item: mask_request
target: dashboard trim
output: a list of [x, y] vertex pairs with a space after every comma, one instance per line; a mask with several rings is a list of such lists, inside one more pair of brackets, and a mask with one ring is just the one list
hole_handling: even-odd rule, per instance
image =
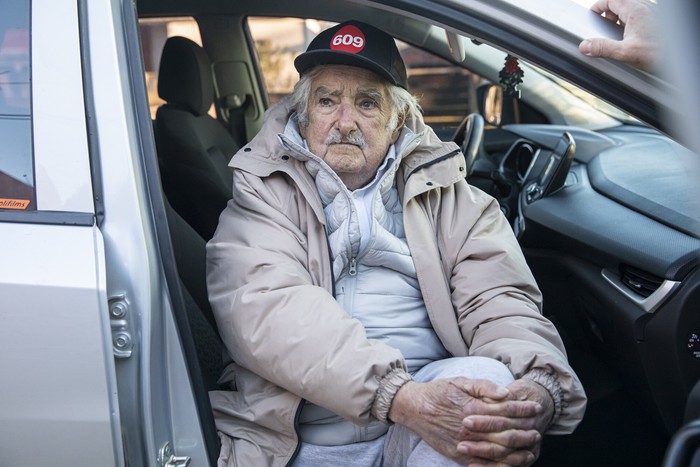
[[626, 285], [618, 278], [616, 274], [606, 269], [602, 269], [601, 274], [603, 278], [627, 298], [633, 302], [647, 313], [653, 314], [680, 285], [680, 281], [664, 280], [657, 290], [645, 298], [642, 297], [628, 289]]

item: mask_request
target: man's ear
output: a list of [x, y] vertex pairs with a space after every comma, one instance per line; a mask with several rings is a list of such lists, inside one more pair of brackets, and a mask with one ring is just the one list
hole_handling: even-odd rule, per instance
[[404, 125], [406, 116], [405, 112], [401, 114], [400, 113], [397, 125], [392, 135], [391, 144], [395, 143], [399, 136]]
[[297, 124], [297, 128], [299, 132], [303, 139], [306, 139], [306, 130], [308, 126], [308, 123], [303, 122], [299, 119], [297, 114], [296, 120]]

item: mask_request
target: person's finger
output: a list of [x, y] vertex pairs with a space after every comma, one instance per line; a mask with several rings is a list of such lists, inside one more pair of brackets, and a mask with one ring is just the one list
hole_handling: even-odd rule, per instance
[[485, 415], [469, 415], [463, 419], [462, 425], [467, 430], [473, 432], [500, 432], [513, 429], [524, 430], [532, 430], [536, 429], [536, 421], [535, 417], [520, 417], [522, 418]]
[[461, 388], [463, 391], [471, 396], [479, 399], [494, 400], [503, 400], [510, 395], [510, 393], [507, 388], [498, 385], [488, 380], [472, 380], [463, 378], [458, 380]]
[[606, 11], [603, 17], [607, 20], [615, 24], [619, 22], [624, 27], [624, 23], [619, 16], [615, 12], [611, 11]]
[[504, 463], [498, 462], [494, 462], [484, 459], [475, 459], [471, 461], [467, 464], [471, 467], [512, 467], [509, 465]]
[[493, 432], [480, 432], [467, 430], [463, 432], [457, 438], [459, 442], [464, 442], [468, 441], [473, 442], [487, 442], [495, 444], [511, 450], [524, 449], [533, 451], [538, 447], [542, 439], [542, 435], [537, 430], [533, 429], [528, 430], [524, 429], [512, 429], [508, 430]]
[[492, 417], [499, 417], [507, 419], [533, 419], [543, 412], [543, 408], [541, 404], [535, 401], [529, 400], [507, 400], [488, 403], [481, 402], [469, 404], [465, 411], [464, 417], [480, 415]]
[[590, 8], [591, 10], [599, 14], [601, 14], [607, 11], [610, 11], [609, 2], [608, 0], [597, 0]]
[[458, 444], [456, 451], [473, 459], [470, 465], [479, 462], [479, 459], [485, 461], [485, 465], [530, 465], [536, 458], [535, 454], [530, 450], [526, 449], [510, 449], [498, 444], [485, 441], [463, 441]]
[[594, 57], [606, 57], [624, 61], [627, 59], [624, 48], [620, 41], [616, 41], [603, 38], [584, 39], [579, 45], [580, 52], [587, 56]]
[[508, 419], [533, 419], [543, 412], [543, 406], [537, 402], [529, 400], [509, 400], [488, 402], [476, 399], [472, 399], [465, 404], [462, 408], [462, 422], [465, 417], [479, 415], [497, 417], [502, 417]]
[[535, 455], [533, 460], [527, 462], [516, 464], [510, 464], [502, 462], [495, 461], [491, 461], [487, 459], [483, 459], [475, 458], [471, 459], [467, 465], [471, 467], [510, 467], [513, 465], [518, 465], [521, 467], [527, 467], [533, 464], [537, 460], [537, 456]]

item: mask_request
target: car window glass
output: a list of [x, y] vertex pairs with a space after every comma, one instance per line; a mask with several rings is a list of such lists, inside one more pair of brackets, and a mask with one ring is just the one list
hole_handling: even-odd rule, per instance
[[[173, 18], [145, 18], [139, 20], [139, 26], [147, 87], [151, 116], [153, 120], [158, 107], [165, 103], [159, 96], [157, 89], [159, 65], [163, 47], [168, 37], [179, 36], [186, 37], [201, 46], [202, 42], [198, 25], [192, 17], [175, 17]], [[213, 105], [210, 114], [215, 117]]]
[[630, 124], [642, 124], [639, 120], [609, 104], [601, 99], [589, 93], [575, 85], [568, 82], [542, 69], [538, 69], [539, 72], [550, 79], [569, 92], [590, 105], [595, 109], [620, 121]]
[[[442, 58], [397, 40], [397, 45], [406, 65], [411, 93], [417, 96], [424, 111], [425, 121], [433, 127], [439, 135], [449, 137], [462, 120], [468, 113], [477, 111], [476, 100], [476, 87], [487, 82], [479, 76]], [[305, 50], [309, 42], [320, 32], [336, 24], [331, 22], [294, 18], [272, 18], [250, 17], [248, 21], [250, 31], [255, 44], [270, 104], [273, 104], [290, 92], [299, 76], [293, 65], [294, 58]]]
[[31, 87], [30, 50], [29, 30], [30, 22], [30, 5], [26, 0], [8, 0], [3, 2], [0, 18], [0, 210], [35, 210], [36, 206], [31, 125]]

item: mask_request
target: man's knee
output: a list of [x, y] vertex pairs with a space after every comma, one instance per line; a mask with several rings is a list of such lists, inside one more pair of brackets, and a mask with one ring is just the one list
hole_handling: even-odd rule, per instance
[[414, 377], [415, 381], [424, 382], [453, 377], [464, 377], [470, 379], [481, 379], [488, 380], [503, 386], [507, 385], [513, 381], [514, 379], [508, 367], [500, 361], [485, 357], [472, 356], [468, 357], [457, 357], [436, 361], [427, 365], [417, 372]]

